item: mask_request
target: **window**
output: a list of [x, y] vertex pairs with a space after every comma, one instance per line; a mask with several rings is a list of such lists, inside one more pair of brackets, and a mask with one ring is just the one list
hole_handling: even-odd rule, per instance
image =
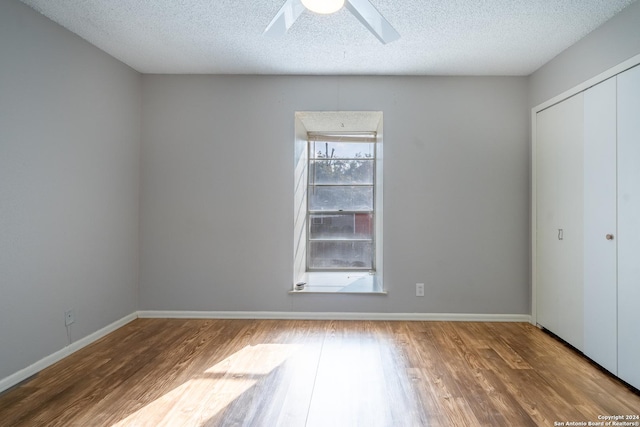
[[309, 132], [307, 151], [307, 231], [306, 270], [310, 272], [317, 271], [350, 271], [357, 270], [374, 271], [376, 267], [375, 226], [376, 204], [376, 132], [329, 133]]
[[293, 280], [291, 292], [299, 294], [318, 293], [341, 293], [386, 295], [383, 282], [383, 169], [384, 165], [383, 116], [382, 111], [297, 111], [294, 122], [294, 152], [293, 199], [294, 203], [293, 240]]

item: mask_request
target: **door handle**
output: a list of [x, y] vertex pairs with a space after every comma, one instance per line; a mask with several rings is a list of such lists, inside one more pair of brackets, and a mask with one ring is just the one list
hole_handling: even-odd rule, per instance
[[607, 240], [612, 240], [614, 239], [614, 235], [612, 234], [607, 234], [606, 237]]

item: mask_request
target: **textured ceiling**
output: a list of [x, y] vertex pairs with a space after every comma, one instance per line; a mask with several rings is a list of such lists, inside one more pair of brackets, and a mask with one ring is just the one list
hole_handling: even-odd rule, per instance
[[264, 37], [262, 32], [285, 0], [23, 0], [21, 1], [137, 70], [146, 73], [251, 74], [460, 75], [528, 75], [636, 0], [370, 0], [402, 36], [399, 40], [383, 46], [346, 8], [330, 16], [321, 16], [305, 11], [284, 37], [276, 39]]

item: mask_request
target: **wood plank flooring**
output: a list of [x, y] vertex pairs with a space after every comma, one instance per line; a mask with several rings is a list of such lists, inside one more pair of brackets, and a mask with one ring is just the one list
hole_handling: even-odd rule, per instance
[[362, 426], [552, 426], [570, 422], [599, 422], [599, 416], [640, 414], [640, 396], [570, 348], [528, 323], [234, 320], [138, 319], [47, 369], [25, 383], [0, 395], [0, 426], [298, 426], [321, 427]]

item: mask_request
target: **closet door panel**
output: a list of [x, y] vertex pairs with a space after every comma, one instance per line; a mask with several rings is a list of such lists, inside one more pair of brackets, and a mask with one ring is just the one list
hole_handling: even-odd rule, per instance
[[552, 331], [557, 332], [561, 324], [557, 303], [556, 290], [554, 284], [558, 282], [561, 272], [561, 263], [555, 262], [561, 255], [557, 236], [560, 220], [558, 188], [555, 184], [561, 167], [559, 157], [554, 154], [554, 145], [558, 144], [555, 128], [559, 126], [560, 118], [554, 106], [537, 114], [537, 130], [536, 161], [537, 165], [536, 182], [537, 195], [536, 200], [536, 240], [537, 314], [537, 323]]
[[607, 370], [615, 374], [617, 370], [617, 288], [616, 219], [617, 215], [616, 196], [616, 129], [617, 125], [616, 110], [616, 78], [614, 77], [595, 86], [584, 93], [584, 353]]
[[618, 376], [635, 387], [640, 389], [640, 211], [640, 66], [632, 69], [618, 75], [618, 232]]
[[537, 296], [536, 313], [538, 323], [579, 349], [583, 348], [583, 294], [582, 289], [583, 267], [583, 149], [583, 94], [578, 94], [537, 114], [536, 123], [536, 271]]

